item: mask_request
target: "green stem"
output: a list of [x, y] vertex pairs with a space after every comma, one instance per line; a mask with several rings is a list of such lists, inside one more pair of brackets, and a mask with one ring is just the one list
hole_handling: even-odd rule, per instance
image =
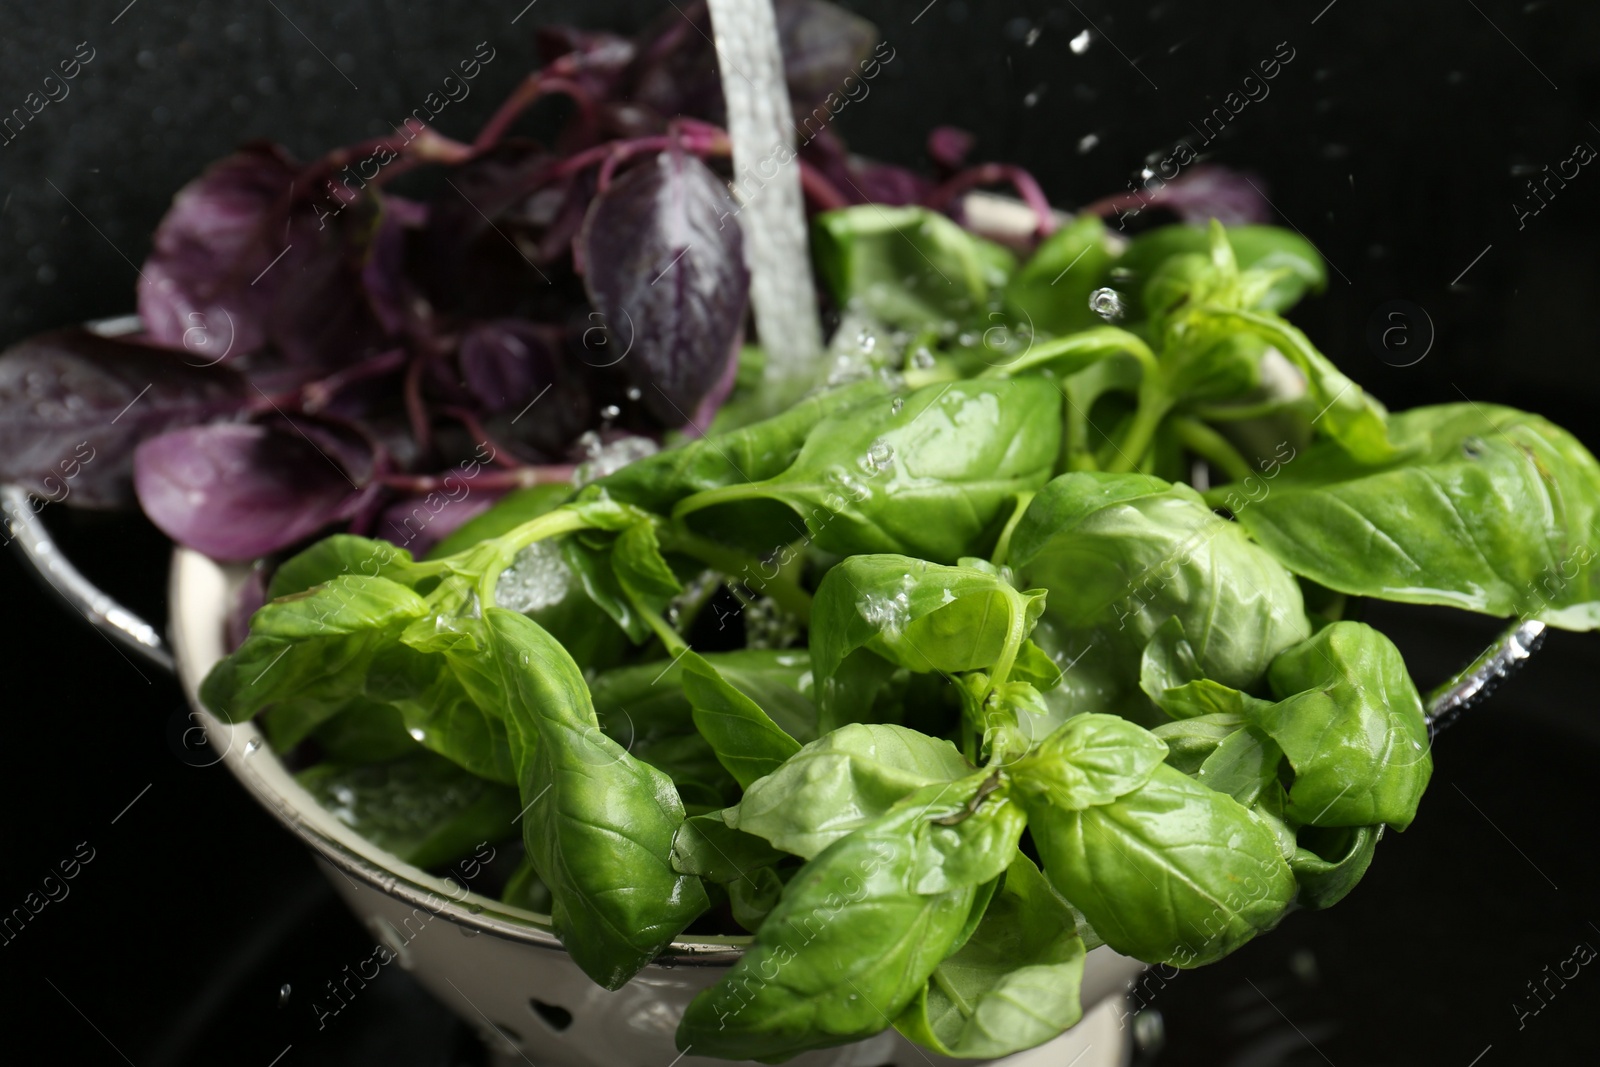
[[1035, 495], [1035, 491], [1025, 491], [1016, 495], [1016, 505], [1013, 513], [999, 536], [991, 561], [997, 567], [1004, 566], [1009, 554], [1010, 543], [1014, 531]]
[[1156, 356], [1144, 341], [1130, 332], [1106, 325], [1037, 344], [1011, 362], [991, 367], [979, 376], [985, 378], [1000, 378], [1009, 377], [1037, 367], [1058, 362], [1066, 364], [1057, 370], [1064, 377], [1078, 372], [1096, 361], [1125, 353], [1139, 361], [1147, 379], [1154, 377], [1159, 370]]
[[671, 517], [676, 521], [689, 514], [718, 504], [736, 502], [758, 497], [765, 486], [765, 482], [749, 482], [729, 485], [701, 491], [693, 494], [681, 500], [674, 506]]
[[[662, 530], [663, 547], [692, 557], [730, 578], [737, 579], [747, 587], [768, 596], [783, 609], [809, 624], [812, 599], [809, 593], [779, 566], [771, 569], [775, 572], [769, 576], [761, 570], [761, 561], [690, 531], [680, 524]], [[785, 546], [780, 552], [791, 552], [789, 546]]]
[[1286, 403], [1285, 399], [1279, 398], [1252, 404], [1199, 406], [1190, 409], [1197, 417], [1209, 422], [1220, 422], [1239, 421], [1263, 417], [1282, 411]]
[[486, 610], [495, 605], [494, 592], [500, 575], [523, 549], [536, 542], [589, 528], [592, 524], [575, 510], [561, 508], [537, 517], [470, 551], [474, 563], [482, 562], [477, 586], [482, 609]]
[[675, 659], [690, 648], [682, 637], [661, 615], [635, 597], [632, 592], [625, 589], [624, 592], [633, 608], [647, 624], [664, 646], [669, 656]]
[[993, 691], [1005, 683], [1031, 627], [1027, 617], [1026, 602], [1021, 593], [1008, 589], [1007, 597], [1010, 609], [1010, 621], [1006, 640], [999, 657], [991, 669], [989, 690]]
[[1173, 404], [1162, 389], [1147, 378], [1140, 388], [1138, 405], [1132, 422], [1105, 469], [1112, 473], [1127, 473], [1137, 470], [1146, 453], [1151, 447], [1155, 434]]
[[1246, 459], [1229, 441], [1216, 431], [1199, 420], [1186, 417], [1175, 417], [1173, 423], [1180, 439], [1185, 446], [1224, 473], [1230, 481], [1242, 481], [1255, 473]]

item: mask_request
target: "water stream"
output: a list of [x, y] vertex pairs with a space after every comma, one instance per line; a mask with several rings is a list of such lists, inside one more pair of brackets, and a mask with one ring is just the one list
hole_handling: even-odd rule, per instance
[[746, 260], [751, 274], [751, 297], [757, 331], [769, 357], [766, 374], [769, 398], [775, 409], [789, 404], [824, 377], [825, 369], [810, 261], [798, 163], [794, 153], [792, 113], [784, 75], [772, 0], [708, 0], [727, 109]]

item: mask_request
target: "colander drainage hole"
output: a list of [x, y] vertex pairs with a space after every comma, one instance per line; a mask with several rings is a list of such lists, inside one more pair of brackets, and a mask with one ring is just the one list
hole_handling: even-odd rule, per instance
[[529, 1003], [530, 1009], [554, 1030], [558, 1032], [566, 1030], [573, 1023], [573, 1016], [571, 1012], [561, 1007], [543, 1002], [535, 998], [530, 998]]

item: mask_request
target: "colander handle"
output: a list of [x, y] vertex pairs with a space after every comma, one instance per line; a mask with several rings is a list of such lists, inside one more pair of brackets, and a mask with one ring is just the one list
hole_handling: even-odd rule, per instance
[[139, 617], [89, 581], [65, 556], [38, 516], [27, 491], [15, 485], [0, 486], [0, 509], [4, 514], [10, 542], [33, 569], [62, 599], [110, 639], [171, 674], [175, 669], [173, 657], [159, 630]]

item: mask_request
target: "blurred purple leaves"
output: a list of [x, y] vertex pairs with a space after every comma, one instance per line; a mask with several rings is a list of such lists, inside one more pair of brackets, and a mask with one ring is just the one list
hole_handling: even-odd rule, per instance
[[244, 379], [228, 367], [198, 367], [183, 353], [103, 337], [75, 328], [38, 335], [13, 346], [0, 361], [0, 481], [18, 484], [37, 492], [65, 459], [92, 453], [94, 458], [74, 480], [71, 500], [88, 507], [121, 507], [133, 502], [131, 474], [135, 444], [168, 428], [228, 417], [243, 407], [249, 391]]

